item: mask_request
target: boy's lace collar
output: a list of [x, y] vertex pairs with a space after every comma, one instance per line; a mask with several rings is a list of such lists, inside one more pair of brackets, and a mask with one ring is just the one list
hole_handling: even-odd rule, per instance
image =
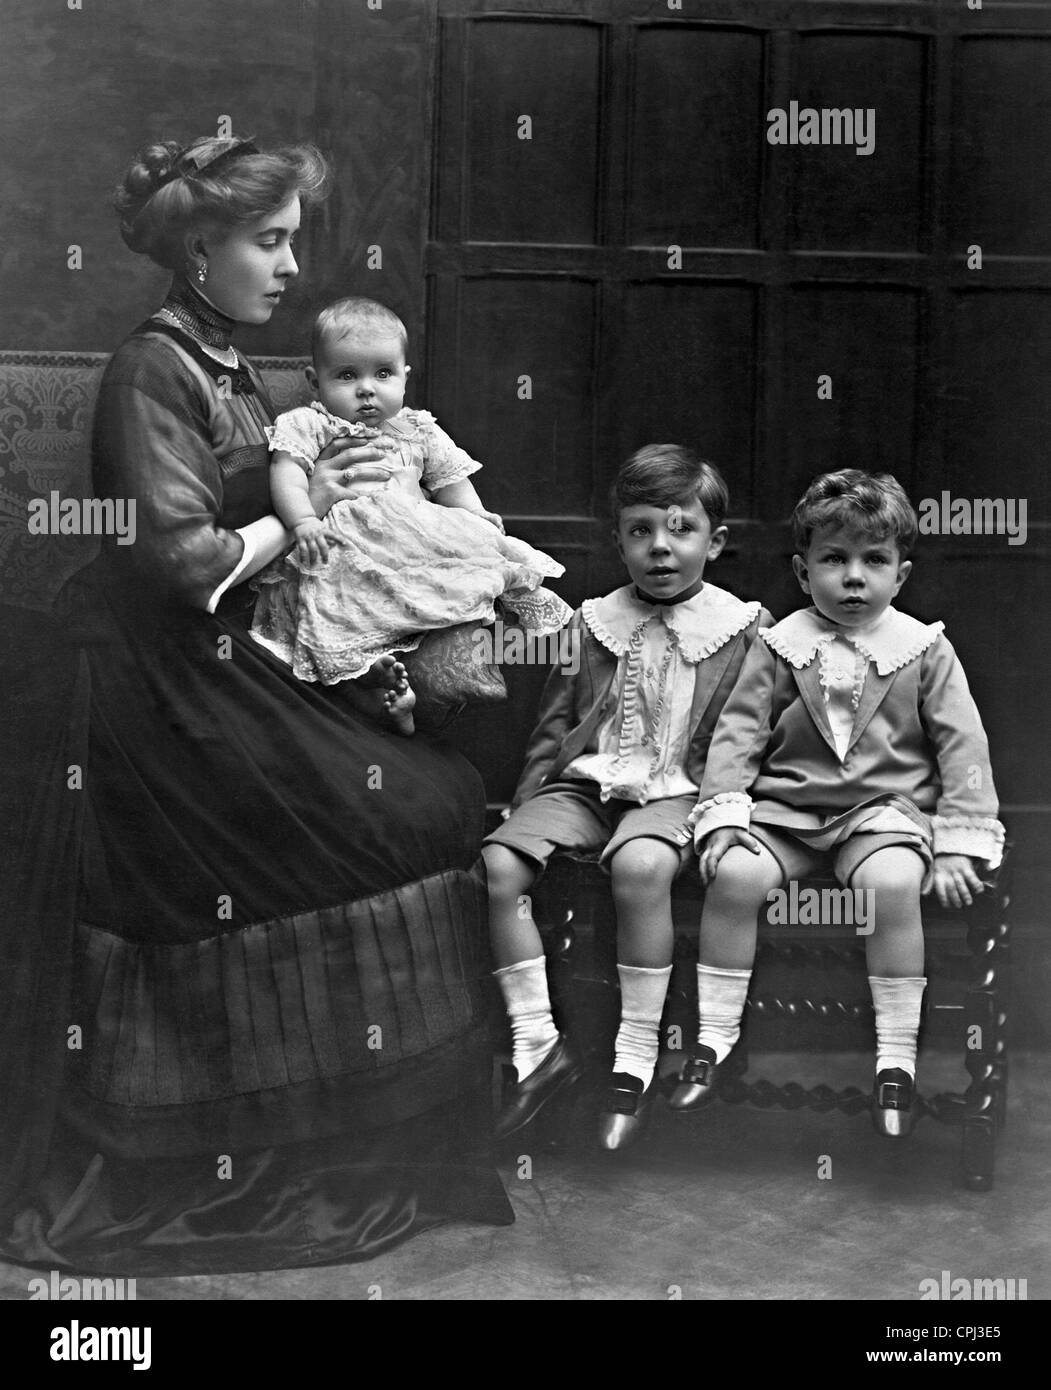
[[[433, 422], [434, 418], [428, 411], [404, 408], [380, 426], [381, 432], [392, 434], [399, 437], [410, 437], [416, 433], [421, 424]], [[371, 431], [372, 427], [335, 416], [319, 400], [314, 400], [309, 403], [309, 408], [317, 412], [329, 425], [340, 433], [358, 435]]]
[[944, 623], [927, 624], [889, 607], [872, 626], [864, 629], [845, 629], [827, 619], [814, 608], [797, 611], [760, 635], [768, 645], [794, 667], [800, 669], [809, 665], [818, 651], [839, 635], [848, 641], [875, 665], [879, 675], [888, 675], [913, 661], [927, 649], [944, 629]]
[[677, 637], [680, 651], [689, 662], [696, 663], [711, 655], [755, 620], [761, 610], [758, 602], [747, 603], [707, 582], [697, 595], [678, 604], [654, 605], [639, 599], [633, 585], [627, 585], [601, 598], [586, 600], [582, 606], [583, 619], [592, 635], [613, 654], [620, 656], [627, 652], [634, 634], [655, 618], [661, 620]]

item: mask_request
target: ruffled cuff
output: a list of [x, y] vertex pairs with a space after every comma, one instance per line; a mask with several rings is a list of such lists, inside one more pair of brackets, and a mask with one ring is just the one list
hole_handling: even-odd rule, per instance
[[748, 830], [750, 822], [750, 814], [753, 803], [751, 797], [743, 793], [721, 793], [705, 801], [698, 803], [690, 814], [686, 823], [694, 827], [694, 845], [699, 849], [703, 840], [715, 829], [727, 826]]
[[990, 817], [943, 816], [936, 815], [931, 818], [934, 854], [959, 854], [985, 861], [990, 870], [1001, 864], [1005, 835], [1004, 827], [997, 819]]

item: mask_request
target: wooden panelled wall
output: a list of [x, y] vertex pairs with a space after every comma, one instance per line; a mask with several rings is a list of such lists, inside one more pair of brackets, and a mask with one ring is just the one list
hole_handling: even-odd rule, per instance
[[[572, 602], [621, 582], [605, 519], [605, 489], [619, 461], [643, 442], [672, 439], [695, 445], [722, 467], [732, 487], [732, 545], [711, 578], [783, 615], [804, 601], [790, 575], [786, 515], [814, 473], [846, 465], [893, 471], [917, 502], [928, 497], [1027, 499], [1028, 538], [946, 536], [922, 540], [902, 606], [919, 617], [944, 619], [985, 714], [1019, 867], [1039, 875], [1051, 826], [1047, 784], [1048, 412], [1051, 264], [1051, 10], [1039, 6], [785, 1], [668, 4], [610, 0], [579, 4], [439, 1], [439, 73], [430, 238], [428, 245], [428, 404], [487, 466], [484, 496], [523, 534], [567, 565], [562, 591]], [[518, 672], [510, 708], [484, 713], [464, 743], [485, 769], [494, 800], [511, 792], [536, 690], [536, 676]], [[875, 109], [875, 150], [768, 144], [766, 112], [800, 106]], [[981, 270], [967, 268], [967, 249], [981, 246]], [[832, 377], [832, 399], [818, 399], [820, 375]], [[670, 247], [682, 247], [681, 269], [669, 268]], [[519, 139], [520, 117], [531, 118], [531, 140]], [[520, 377], [531, 378], [532, 399], [520, 399]]]

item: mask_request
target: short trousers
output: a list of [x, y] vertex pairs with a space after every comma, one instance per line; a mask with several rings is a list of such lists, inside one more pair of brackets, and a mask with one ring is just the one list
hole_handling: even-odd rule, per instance
[[845, 886], [850, 886], [852, 877], [862, 863], [874, 853], [885, 848], [900, 846], [913, 849], [925, 863], [925, 878], [929, 874], [933, 860], [930, 847], [919, 834], [910, 837], [908, 832], [871, 832], [859, 831], [829, 850], [817, 850], [783, 829], [752, 822], [748, 831], [766, 847], [778, 862], [782, 870], [784, 883], [821, 874], [831, 866], [836, 880]]
[[690, 861], [696, 861], [688, 818], [697, 802], [694, 794], [655, 800], [644, 805], [617, 799], [601, 802], [598, 784], [582, 780], [556, 781], [544, 786], [512, 812], [509, 818], [485, 839], [484, 844], [499, 844], [511, 848], [543, 870], [555, 850], [586, 852], [602, 849], [599, 865], [608, 872], [609, 859], [625, 844], [641, 838], [655, 838], [672, 846], [680, 855], [679, 874]]

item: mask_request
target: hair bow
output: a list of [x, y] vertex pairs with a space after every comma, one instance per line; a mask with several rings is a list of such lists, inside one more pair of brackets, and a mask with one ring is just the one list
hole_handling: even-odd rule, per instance
[[197, 177], [207, 170], [212, 175], [217, 174], [226, 163], [237, 157], [260, 153], [257, 147], [250, 138], [236, 140], [232, 145], [216, 154], [207, 155], [203, 148], [198, 150], [191, 146], [178, 152], [174, 157], [168, 170], [159, 180], [154, 191], [179, 177]]

